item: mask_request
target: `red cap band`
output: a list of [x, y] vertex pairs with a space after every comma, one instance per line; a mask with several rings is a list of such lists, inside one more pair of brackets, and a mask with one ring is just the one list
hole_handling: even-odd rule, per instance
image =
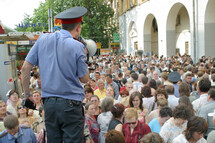
[[70, 19], [61, 19], [62, 24], [71, 24], [75, 23], [82, 22], [82, 17], [78, 17], [80, 18]]

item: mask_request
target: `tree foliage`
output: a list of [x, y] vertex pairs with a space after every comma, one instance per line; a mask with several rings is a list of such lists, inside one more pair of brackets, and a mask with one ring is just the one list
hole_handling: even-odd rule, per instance
[[[32, 17], [26, 14], [22, 22], [23, 24], [32, 23], [47, 23], [47, 24], [44, 28], [43, 26], [29, 27], [19, 28], [17, 24], [17, 30], [20, 31], [32, 31], [30, 32], [37, 31], [48, 31], [48, 8], [50, 7], [52, 10], [52, 16], [54, 20], [54, 16], [63, 11], [69, 8], [76, 6], [82, 6], [87, 8], [88, 9], [88, 13], [83, 17], [84, 21], [84, 23], [82, 27], [82, 37], [92, 39], [97, 42], [101, 42], [103, 48], [107, 48], [112, 40], [112, 35], [117, 31], [117, 27], [116, 27], [113, 19], [114, 13], [113, 9], [103, 0], [50, 0], [40, 4], [39, 8], [34, 10], [34, 13]], [[54, 21], [53, 24], [54, 26]]]

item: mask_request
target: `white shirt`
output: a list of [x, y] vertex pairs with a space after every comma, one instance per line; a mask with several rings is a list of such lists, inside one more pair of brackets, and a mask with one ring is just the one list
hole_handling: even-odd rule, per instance
[[[185, 138], [184, 134], [180, 134], [180, 135], [175, 138], [174, 138], [172, 143], [189, 143], [189, 141], [187, 141], [186, 136]], [[196, 142], [197, 143], [207, 143], [207, 141], [202, 137], [201, 139]]]
[[179, 103], [179, 98], [175, 97], [175, 95], [168, 95], [168, 103], [169, 103], [171, 108], [174, 109]]
[[196, 115], [198, 115], [198, 113], [201, 107], [207, 103], [208, 103], [207, 98], [208, 94], [203, 94], [199, 96], [201, 97], [197, 99], [192, 102], [193, 108], [195, 112]]
[[135, 80], [133, 83], [133, 89], [139, 90], [137, 89], [139, 89], [144, 86], [143, 85], [141, 82], [136, 82]]

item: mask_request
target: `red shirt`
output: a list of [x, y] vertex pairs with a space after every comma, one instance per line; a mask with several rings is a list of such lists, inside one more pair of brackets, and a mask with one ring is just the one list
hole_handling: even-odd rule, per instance
[[130, 127], [125, 123], [123, 126], [123, 131], [125, 138], [125, 142], [128, 143], [138, 143], [139, 140], [145, 135], [151, 132], [151, 131], [150, 127], [146, 124], [144, 124], [138, 121], [138, 122], [137, 126], [134, 129], [131, 135], [130, 131]]

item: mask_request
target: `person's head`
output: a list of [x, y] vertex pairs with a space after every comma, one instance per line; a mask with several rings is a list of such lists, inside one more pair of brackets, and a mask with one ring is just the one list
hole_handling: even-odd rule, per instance
[[105, 85], [105, 82], [101, 79], [99, 79], [97, 83], [98, 84], [98, 88], [101, 90], [103, 90]]
[[157, 133], [155, 132], [151, 133], [149, 133], [142, 137], [142, 140], [141, 138], [140, 143], [165, 143], [165, 142], [161, 136]]
[[100, 100], [98, 96], [96, 95], [92, 95], [90, 98], [90, 102], [92, 102], [97, 108], [99, 106], [100, 102]]
[[163, 98], [161, 98], [157, 100], [157, 104], [159, 110], [160, 109], [163, 107], [168, 106], [168, 102], [167, 99]]
[[125, 108], [123, 104], [119, 103], [118, 103], [114, 105], [113, 105], [111, 109], [111, 112], [113, 116], [113, 118], [121, 118], [123, 115]]
[[188, 107], [184, 104], [182, 104], [177, 106], [176, 106], [173, 111], [173, 117], [175, 121], [176, 125], [180, 126], [185, 123], [188, 119], [190, 119], [192, 112], [191, 114], [191, 110], [190, 108], [186, 108]]
[[36, 104], [41, 103], [41, 99], [42, 101], [41, 97], [41, 93], [38, 91], [34, 91], [31, 95], [33, 99]]
[[8, 97], [11, 102], [18, 102], [18, 96], [17, 92], [13, 89], [11, 90], [9, 90], [6, 96]]
[[97, 87], [96, 86], [96, 81], [93, 79], [91, 79], [90, 82], [90, 86], [93, 88]]
[[152, 78], [149, 82], [149, 87], [154, 88], [156, 91], [157, 87], [157, 84], [155, 80], [153, 79]]
[[85, 106], [86, 112], [87, 114], [91, 116], [95, 115], [96, 108], [94, 104], [95, 103], [89, 102], [88, 103], [87, 102]]
[[172, 117], [172, 109], [170, 107], [166, 106], [164, 107], [162, 107], [159, 112], [160, 121], [162, 125], [170, 118]]
[[189, 97], [190, 95], [190, 88], [188, 84], [184, 82], [181, 82], [179, 85], [179, 90], [178, 88], [180, 96], [185, 96]]
[[209, 91], [211, 87], [211, 81], [207, 78], [202, 78], [198, 83], [198, 84], [197, 88], [199, 92], [204, 92], [204, 93]]
[[168, 74], [166, 72], [162, 72], [161, 74], [161, 78], [165, 81], [169, 80], [168, 79]]
[[137, 126], [138, 122], [138, 118], [137, 109], [135, 108], [127, 108], [125, 112], [125, 123], [131, 128], [135, 128]]
[[100, 72], [95, 72], [95, 76], [96, 80], [99, 80], [100, 78]]
[[174, 86], [170, 85], [166, 85], [168, 86], [165, 86], [165, 89], [167, 93], [167, 95], [174, 95]]
[[157, 102], [157, 100], [161, 98], [166, 99], [168, 99], [168, 96], [166, 91], [165, 88], [158, 88], [156, 91], [155, 98], [155, 102]]
[[108, 84], [111, 84], [112, 82], [112, 75], [111, 74], [107, 74], [106, 76], [106, 80]]
[[5, 117], [4, 120], [4, 125], [8, 133], [12, 134], [10, 135], [16, 135], [14, 134], [18, 133], [19, 129], [18, 131], [19, 122], [17, 117], [13, 115], [9, 115]]
[[125, 85], [126, 90], [127, 90], [129, 93], [131, 89], [132, 91], [133, 87], [133, 83], [128, 81]]
[[7, 107], [6, 103], [2, 100], [0, 100], [0, 115], [6, 115]]
[[185, 135], [185, 136], [188, 141], [193, 140], [197, 141], [203, 137], [205, 136], [203, 135], [207, 132], [208, 128], [208, 124], [205, 119], [201, 117], [200, 117], [195, 116], [191, 117], [188, 121], [186, 130], [184, 131]]
[[21, 115], [25, 115], [28, 116], [28, 113], [29, 109], [25, 107], [21, 106], [23, 105], [18, 105], [17, 109], [18, 115], [19, 118]]
[[138, 79], [138, 74], [134, 72], [134, 73], [131, 74], [131, 79], [132, 77], [133, 81], [137, 81]]
[[189, 85], [192, 81], [192, 74], [188, 73], [185, 75], [185, 80]]
[[103, 112], [107, 112], [111, 110], [111, 106], [112, 107], [114, 102], [113, 98], [107, 96], [107, 97], [104, 98], [101, 104], [101, 108]]
[[149, 86], [145, 86], [141, 88], [141, 93], [144, 98], [146, 97], [147, 98], [152, 97], [151, 92], [151, 88]]
[[116, 130], [111, 130], [105, 134], [105, 143], [125, 143], [125, 139], [124, 135], [120, 132]]
[[149, 77], [146, 76], [142, 77], [142, 81], [143, 85], [149, 84], [148, 83], [148, 78]]
[[123, 98], [129, 95], [129, 93], [126, 89], [122, 89], [120, 92], [121, 97]]
[[114, 98], [114, 90], [113, 86], [108, 85], [106, 91], [106, 95], [111, 97]]
[[88, 86], [87, 85], [84, 89], [86, 99], [89, 100], [89, 99], [94, 93], [92, 88]]
[[158, 80], [159, 79], [159, 75], [158, 71], [155, 70], [153, 73], [153, 79]]
[[208, 98], [211, 100], [215, 100], [215, 89], [211, 88], [208, 93]]
[[129, 102], [130, 107], [132, 107], [143, 110], [143, 103], [141, 93], [139, 91], [135, 91], [130, 95]]

